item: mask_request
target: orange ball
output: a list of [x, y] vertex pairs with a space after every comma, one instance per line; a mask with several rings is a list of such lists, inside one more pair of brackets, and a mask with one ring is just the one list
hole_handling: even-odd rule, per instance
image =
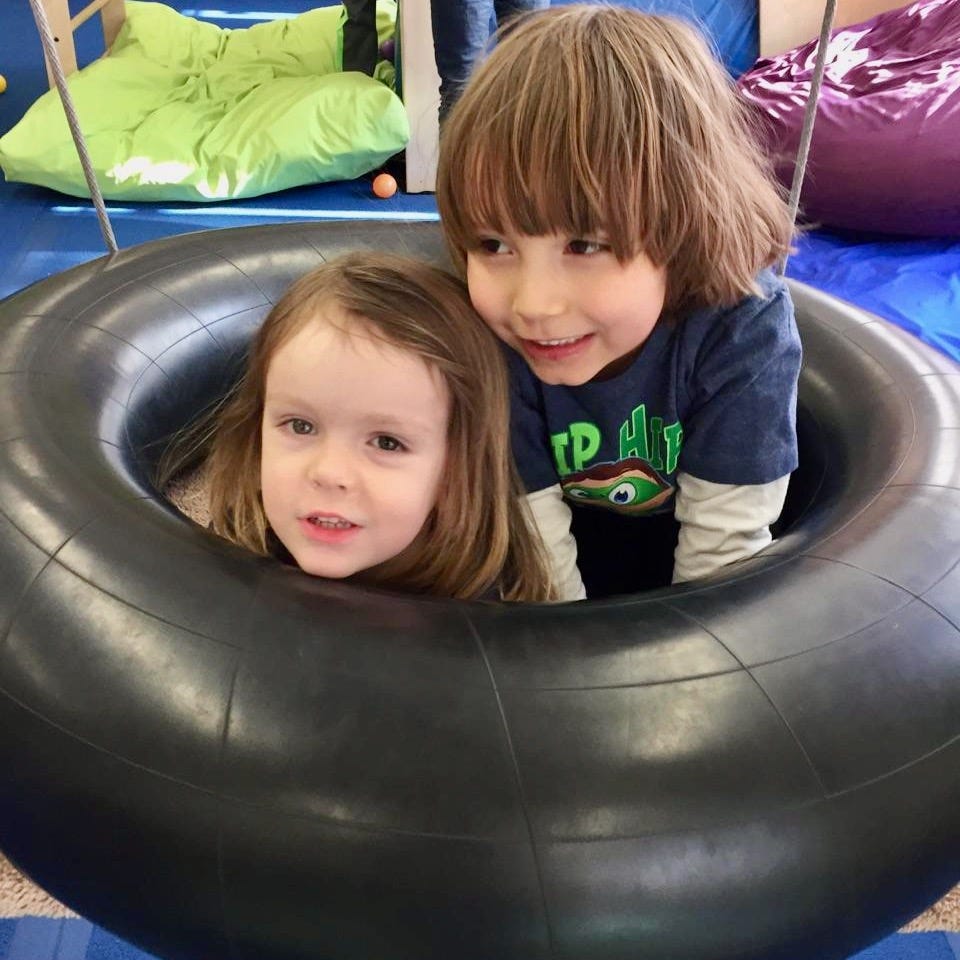
[[381, 173], [375, 177], [372, 183], [372, 191], [378, 198], [387, 199], [391, 197], [397, 192], [398, 186], [397, 182], [393, 176], [387, 173]]

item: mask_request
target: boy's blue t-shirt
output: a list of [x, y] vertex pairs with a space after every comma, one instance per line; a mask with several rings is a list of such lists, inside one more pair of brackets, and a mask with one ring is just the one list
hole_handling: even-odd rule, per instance
[[796, 395], [801, 349], [791, 301], [785, 283], [767, 270], [757, 278], [763, 296], [749, 297], [732, 307], [698, 309], [675, 323], [660, 320], [628, 369], [614, 378], [573, 387], [546, 385], [536, 378], [520, 355], [507, 350], [511, 370], [513, 451], [520, 473], [529, 493], [560, 482], [568, 502], [633, 516], [672, 512], [678, 470], [711, 482], [742, 485], [767, 484], [797, 468]]

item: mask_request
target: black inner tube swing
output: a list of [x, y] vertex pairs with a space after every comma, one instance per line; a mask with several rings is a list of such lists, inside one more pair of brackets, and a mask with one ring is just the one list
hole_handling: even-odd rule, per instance
[[806, 356], [800, 396], [801, 455], [780, 537], [768, 550], [713, 580], [612, 600], [553, 606], [424, 600], [320, 580], [245, 553], [196, 527], [161, 499], [149, 481], [161, 444], [237, 376], [250, 336], [289, 281], [342, 250], [372, 246], [444, 261], [437, 224], [329, 223], [222, 230], [159, 241], [78, 267], [27, 289], [0, 305], [0, 763], [0, 848], [27, 874], [83, 915], [163, 958], [612, 958], [841, 958], [891, 931], [948, 890], [960, 873], [960, 379], [957, 365], [880, 320], [803, 286], [792, 285]]

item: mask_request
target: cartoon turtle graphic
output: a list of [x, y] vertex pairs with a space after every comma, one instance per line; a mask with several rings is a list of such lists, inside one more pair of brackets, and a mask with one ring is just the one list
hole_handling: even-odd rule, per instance
[[598, 464], [589, 469], [568, 475], [561, 482], [564, 495], [569, 499], [583, 505], [601, 507], [626, 514], [634, 514], [652, 511], [664, 503], [673, 493], [674, 487], [663, 480], [646, 461], [634, 457], [618, 461]]

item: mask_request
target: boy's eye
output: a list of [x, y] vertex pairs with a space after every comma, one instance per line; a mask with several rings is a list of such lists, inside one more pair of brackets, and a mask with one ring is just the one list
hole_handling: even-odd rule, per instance
[[581, 238], [577, 238], [569, 241], [568, 248], [571, 253], [577, 255], [591, 255], [609, 249], [609, 246], [600, 242]]
[[380, 435], [375, 437], [373, 443], [378, 449], [390, 452], [399, 451], [405, 449], [403, 443], [395, 437], [388, 435]]
[[292, 418], [286, 421], [286, 425], [292, 433], [299, 435], [307, 435], [313, 432], [313, 427], [310, 422], [301, 418]]
[[497, 238], [488, 237], [479, 239], [477, 245], [479, 250], [488, 254], [500, 254], [509, 252], [509, 249], [505, 243]]

